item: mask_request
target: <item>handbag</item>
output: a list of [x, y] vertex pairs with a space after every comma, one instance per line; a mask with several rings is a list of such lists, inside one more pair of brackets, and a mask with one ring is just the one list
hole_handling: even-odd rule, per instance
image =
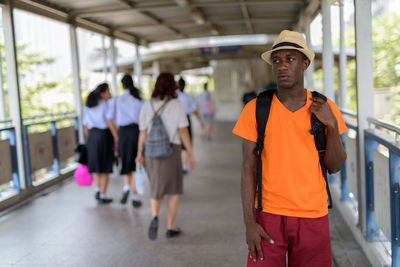
[[76, 154], [75, 161], [81, 164], [87, 165], [88, 163], [87, 152], [87, 148], [85, 144], [80, 144], [76, 146], [75, 150]]
[[79, 186], [91, 186], [93, 179], [91, 172], [90, 174], [89, 171], [88, 166], [84, 164], [79, 164], [78, 168], [75, 170], [74, 175], [76, 181]]
[[139, 167], [137, 171], [135, 176], [136, 188], [137, 192], [141, 195], [143, 195], [145, 191], [146, 185], [147, 180], [148, 182], [148, 177], [146, 172], [144, 168], [143, 167]]

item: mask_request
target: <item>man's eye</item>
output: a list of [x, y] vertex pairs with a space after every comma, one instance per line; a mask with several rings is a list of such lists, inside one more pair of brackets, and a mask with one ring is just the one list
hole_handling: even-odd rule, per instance
[[272, 62], [274, 63], [278, 63], [280, 61], [277, 59], [273, 59]]
[[294, 60], [294, 58], [289, 58], [288, 60], [291, 62], [295, 61]]

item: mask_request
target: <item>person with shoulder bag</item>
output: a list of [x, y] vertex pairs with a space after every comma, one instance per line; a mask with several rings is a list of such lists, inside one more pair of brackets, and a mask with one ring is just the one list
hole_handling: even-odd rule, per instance
[[318, 93], [304, 89], [304, 74], [314, 57], [314, 53], [308, 49], [303, 35], [297, 32], [284, 30], [280, 34], [270, 50], [262, 54], [262, 59], [272, 66], [272, 71], [278, 89], [264, 92], [245, 106], [233, 130], [234, 134], [242, 137], [243, 160], [242, 167], [242, 203], [248, 251], [247, 256], [247, 267], [319, 266], [330, 267], [332, 262], [331, 255], [328, 210], [332, 205], [326, 174], [338, 172], [346, 158], [346, 154], [339, 136], [348, 130], [339, 109], [333, 101]]
[[139, 118], [139, 129], [140, 129], [137, 155], [136, 162], [139, 166], [144, 166], [148, 176], [150, 184], [151, 206], [152, 219], [149, 226], [148, 233], [149, 240], [154, 240], [157, 238], [159, 222], [158, 216], [163, 197], [168, 195], [168, 218], [166, 236], [168, 238], [177, 237], [182, 231], [175, 226], [175, 221], [179, 203], [179, 197], [183, 192], [183, 177], [181, 161], [181, 139], [189, 155], [189, 168], [193, 169], [195, 165], [194, 157], [188, 131], [188, 122], [184, 108], [180, 101], [176, 99], [176, 92], [177, 86], [175, 82], [174, 77], [171, 73], [161, 73], [158, 77], [150, 100], [144, 103]]

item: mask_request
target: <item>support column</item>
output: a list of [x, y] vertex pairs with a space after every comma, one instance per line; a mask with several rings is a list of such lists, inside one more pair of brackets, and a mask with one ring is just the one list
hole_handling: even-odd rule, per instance
[[323, 52], [322, 56], [323, 72], [324, 94], [335, 102], [334, 91], [334, 79], [333, 74], [334, 60], [332, 48], [331, 35], [331, 14], [330, 10], [331, 6], [330, 4], [331, 0], [321, 0], [321, 4], [323, 27]]
[[[5, 101], [3, 77], [2, 60], [2, 56], [0, 52], [0, 121], [6, 120], [6, 105]], [[1, 124], [0, 126], [2, 126]]]
[[75, 109], [78, 119], [78, 129], [79, 143], [84, 143], [85, 138], [84, 137], [82, 122], [82, 99], [80, 73], [80, 67], [79, 52], [77, 39], [76, 26], [70, 24], [70, 41], [72, 66], [73, 80], [74, 97], [75, 103]]
[[108, 77], [107, 61], [107, 52], [105, 44], [105, 36], [102, 36], [102, 44], [103, 60], [103, 71], [105, 76], [105, 80], [106, 82]]
[[153, 70], [153, 78], [155, 81], [160, 73], [160, 62], [158, 61], [153, 61], [153, 66], [152, 64]]
[[[314, 72], [314, 61], [312, 61], [310, 65], [306, 71], [306, 88], [311, 91], [314, 91], [314, 76], [313, 78]], [[313, 50], [311, 39], [311, 32], [310, 27], [311, 21], [310, 17], [306, 17], [305, 22], [305, 27], [306, 41], [307, 45], [310, 50]]]
[[110, 41], [110, 46], [111, 64], [111, 71], [112, 81], [111, 92], [113, 96], [117, 96], [118, 92], [117, 81], [117, 53], [115, 45], [115, 38], [112, 37]]
[[139, 45], [135, 45], [136, 57], [134, 65], [134, 74], [135, 82], [136, 86], [140, 89], [142, 88], [141, 84], [142, 68], [141, 56], [140, 52]]
[[9, 100], [10, 115], [13, 125], [15, 128], [15, 133], [17, 156], [19, 179], [21, 189], [26, 189], [27, 187], [24, 150], [23, 135], [23, 125], [20, 101], [20, 91], [18, 79], [17, 56], [15, 40], [15, 31], [12, 1], [4, 1], [6, 2], [2, 9], [5, 46], [5, 53], [7, 68], [7, 80]]
[[346, 54], [345, 37], [344, 13], [344, 0], [339, 0], [340, 26], [340, 44], [339, 67], [339, 105], [342, 109], [346, 109], [347, 107], [347, 95], [346, 76], [346, 72], [347, 58]]
[[366, 180], [364, 144], [364, 130], [368, 128], [367, 117], [373, 117], [374, 113], [373, 88], [373, 70], [372, 65], [373, 61], [372, 50], [372, 27], [371, 23], [372, 19], [371, 12], [371, 0], [355, 0], [355, 26], [356, 48], [356, 79], [357, 87], [356, 91], [357, 99], [357, 116], [358, 122], [357, 139], [358, 151], [357, 155], [358, 169], [359, 206], [360, 226], [363, 233], [365, 233], [366, 227], [366, 207], [365, 178]]

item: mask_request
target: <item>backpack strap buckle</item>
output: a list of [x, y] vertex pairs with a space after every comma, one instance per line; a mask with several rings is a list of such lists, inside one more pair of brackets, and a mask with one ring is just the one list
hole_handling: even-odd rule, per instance
[[257, 141], [256, 146], [253, 151], [253, 153], [257, 156], [261, 156], [261, 153], [263, 149], [263, 144], [260, 143], [262, 142], [258, 142]]

